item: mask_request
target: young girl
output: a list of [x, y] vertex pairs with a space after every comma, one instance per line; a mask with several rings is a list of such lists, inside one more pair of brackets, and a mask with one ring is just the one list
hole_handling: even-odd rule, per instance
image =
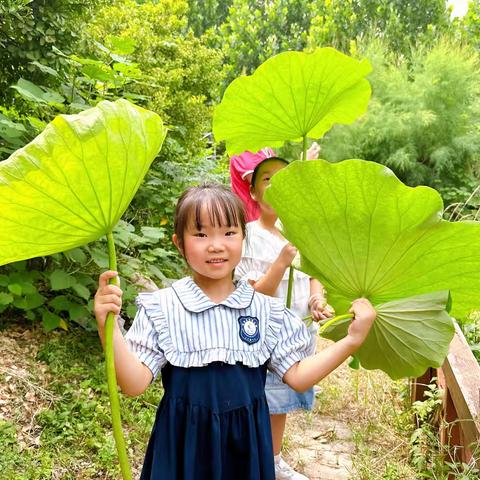
[[255, 168], [258, 163], [267, 158], [275, 156], [275, 152], [269, 148], [265, 148], [255, 153], [246, 151], [238, 155], [235, 155], [230, 158], [230, 175], [231, 189], [242, 201], [245, 209], [246, 217], [246, 223], [255, 220], [259, 217], [260, 211], [257, 203], [251, 198], [250, 189], [251, 177]]
[[[254, 169], [251, 181], [250, 194], [259, 207], [260, 215], [259, 219], [247, 224], [247, 239], [241, 261], [235, 271], [235, 278], [250, 281], [259, 292], [280, 298], [285, 302], [288, 288], [289, 268], [297, 251], [281, 234], [276, 226], [278, 217], [273, 209], [263, 199], [264, 192], [274, 174], [288, 164], [284, 159], [277, 157], [260, 160]], [[267, 372], [266, 396], [271, 416], [272, 436], [275, 461], [276, 480], [309, 480], [305, 476], [294, 471], [281, 457], [281, 449], [286, 423], [287, 413], [299, 409], [312, 410], [314, 399], [313, 389], [299, 393], [288, 386], [277, 375]], [[324, 290], [320, 282], [295, 269], [294, 274], [291, 310], [301, 318], [311, 314], [315, 321], [331, 316], [333, 310], [327, 305]], [[309, 354], [314, 354], [316, 345], [317, 333], [316, 323], [312, 323], [310, 329], [310, 345]]]
[[[351, 304], [354, 316], [346, 337], [314, 356], [308, 356], [310, 336], [303, 323], [277, 299], [258, 293], [246, 282], [232, 283], [232, 272], [240, 260], [245, 232], [244, 213], [239, 199], [223, 187], [214, 185], [189, 188], [180, 198], [176, 207], [173, 241], [192, 270], [192, 276], [177, 281], [169, 288], [139, 295], [137, 302], [139, 309], [132, 326], [124, 339], [117, 324], [114, 333], [115, 362], [118, 383], [123, 392], [131, 396], [140, 395], [161, 371], [164, 391], [146, 453], [141, 480], [274, 480], [274, 466], [268, 407], [264, 391], [266, 371], [271, 370], [297, 391], [305, 391], [333, 370], [358, 349], [368, 334], [377, 313], [366, 299], [358, 299]], [[94, 307], [100, 336], [103, 344], [105, 319], [109, 311], [120, 314], [122, 293], [119, 287], [107, 283], [118, 274], [110, 271], [101, 275]]]
[[[260, 210], [258, 204], [251, 198], [250, 191], [251, 179], [254, 169], [262, 160], [276, 156], [275, 152], [270, 148], [267, 147], [255, 153], [248, 151], [235, 155], [230, 158], [230, 178], [232, 191], [240, 197], [244, 205], [246, 214], [246, 222], [250, 222], [258, 219], [260, 215]], [[317, 159], [320, 151], [320, 146], [314, 141], [307, 152], [307, 159]]]

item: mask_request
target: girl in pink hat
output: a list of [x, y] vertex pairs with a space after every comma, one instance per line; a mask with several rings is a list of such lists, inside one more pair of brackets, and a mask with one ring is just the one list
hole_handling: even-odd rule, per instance
[[[258, 219], [260, 215], [259, 203], [252, 199], [250, 192], [251, 180], [253, 172], [257, 165], [267, 158], [275, 157], [276, 153], [270, 148], [267, 147], [255, 153], [248, 151], [232, 156], [230, 160], [230, 167], [231, 189], [241, 199], [246, 211], [246, 221], [250, 222]], [[320, 151], [320, 146], [314, 141], [307, 152], [307, 160], [317, 159]]]
[[[243, 247], [242, 258], [233, 275], [236, 280], [247, 280], [258, 292], [285, 300], [288, 288], [289, 267], [297, 251], [282, 235], [276, 225], [277, 216], [273, 209], [263, 200], [263, 194], [274, 174], [289, 164], [284, 159], [274, 156], [272, 149], [255, 153], [247, 152], [232, 158], [230, 166], [232, 174], [232, 189], [243, 201], [247, 209], [248, 220], [246, 240]], [[279, 378], [272, 374], [267, 375], [265, 391], [270, 413], [270, 418], [275, 465], [275, 480], [309, 480], [306, 476], [297, 472], [282, 458], [281, 451], [283, 437], [288, 413], [301, 409], [309, 411], [313, 408], [314, 390], [310, 389], [301, 393], [295, 392]], [[317, 321], [331, 316], [333, 311], [326, 301], [325, 291], [319, 281], [310, 277], [302, 272], [295, 270], [293, 295], [291, 310], [300, 318], [310, 315]], [[310, 339], [309, 352], [314, 355], [317, 338], [317, 328], [314, 322], [309, 328]], [[308, 160], [318, 157], [318, 145], [314, 144], [307, 154]]]
[[246, 211], [246, 222], [257, 220], [260, 214], [260, 210], [257, 202], [251, 198], [250, 191], [250, 186], [252, 174], [256, 166], [264, 159], [275, 156], [275, 152], [269, 148], [265, 148], [256, 153], [246, 151], [241, 154], [230, 157], [231, 190], [241, 199]]

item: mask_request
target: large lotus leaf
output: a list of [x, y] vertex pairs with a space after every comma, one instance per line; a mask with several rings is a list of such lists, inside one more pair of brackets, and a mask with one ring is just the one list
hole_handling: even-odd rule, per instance
[[250, 76], [242, 76], [234, 80], [226, 90], [221, 103], [215, 110], [213, 124], [214, 135], [217, 141], [225, 140], [229, 155], [247, 150], [256, 151], [266, 146], [281, 146], [286, 140], [297, 140], [305, 136], [318, 139], [336, 123], [347, 124], [352, 122], [366, 111], [371, 92], [370, 85], [364, 77], [372, 70], [368, 61], [359, 61], [343, 54], [332, 48], [319, 48], [312, 53], [296, 52], [284, 52], [268, 59]]
[[[440, 291], [388, 302], [376, 306], [377, 316], [370, 333], [363, 345], [355, 354], [365, 369], [381, 369], [387, 372], [391, 378], [396, 379], [408, 376], [421, 376], [428, 367], [440, 367], [448, 351], [449, 344], [454, 334], [454, 326], [451, 318], [445, 310], [449, 300], [449, 291]], [[336, 341], [344, 337], [350, 320], [334, 328], [326, 329], [324, 336]]]
[[105, 101], [77, 115], [61, 115], [55, 118], [37, 138], [0, 163], [0, 265], [19, 260], [66, 250], [88, 243], [111, 231], [129, 204], [162, 145], [166, 132], [161, 120], [157, 114], [133, 105], [124, 99], [113, 102]]
[[[437, 291], [450, 290], [452, 298], [452, 315], [463, 316], [480, 305], [480, 224], [472, 222], [449, 222], [442, 220], [442, 200], [436, 191], [427, 187], [407, 187], [387, 168], [378, 164], [361, 160], [348, 160], [335, 164], [319, 161], [295, 162], [276, 174], [266, 192], [266, 198], [276, 211], [282, 221], [285, 235], [301, 251], [301, 269], [324, 282], [329, 294], [329, 300], [339, 313], [347, 311], [353, 299], [364, 295], [375, 305]], [[382, 369], [389, 370], [387, 359], [377, 349]], [[452, 333], [445, 331], [443, 345], [447, 347]], [[409, 348], [408, 340], [400, 335], [405, 341], [405, 356]], [[345, 334], [344, 326], [338, 325], [337, 329]], [[439, 362], [431, 356], [431, 366]]]

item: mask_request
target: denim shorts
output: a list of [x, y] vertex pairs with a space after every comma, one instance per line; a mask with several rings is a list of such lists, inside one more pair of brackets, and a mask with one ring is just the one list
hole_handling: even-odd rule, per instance
[[297, 392], [284, 383], [277, 375], [267, 371], [267, 376], [265, 390], [267, 401], [269, 408], [270, 414], [283, 414], [291, 412], [298, 409], [312, 410], [314, 401], [314, 392], [312, 388], [305, 392], [301, 393]]
[[[312, 388], [302, 393], [297, 392], [284, 383], [280, 377], [268, 371], [267, 372], [265, 391], [270, 413], [271, 414], [284, 414], [299, 409], [312, 410], [314, 402], [314, 390]], [[310, 348], [309, 354], [314, 354], [316, 345], [318, 325], [314, 322], [309, 328], [311, 336]]]

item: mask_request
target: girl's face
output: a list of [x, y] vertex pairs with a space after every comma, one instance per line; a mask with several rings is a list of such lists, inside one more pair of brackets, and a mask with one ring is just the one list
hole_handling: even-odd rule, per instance
[[232, 276], [232, 272], [241, 259], [243, 238], [243, 234], [241, 226], [213, 225], [209, 217], [206, 207], [201, 210], [200, 218], [201, 222], [199, 230], [193, 221], [189, 222], [184, 232], [183, 246], [179, 246], [178, 239], [174, 234], [173, 241], [183, 254], [188, 264], [195, 274], [197, 278], [201, 277], [205, 279], [218, 280], [227, 279], [231, 283]]
[[277, 172], [287, 166], [285, 162], [276, 160], [266, 161], [260, 166], [255, 179], [255, 185], [252, 185], [251, 190], [251, 196], [259, 205], [262, 214], [266, 213], [272, 215], [275, 213], [271, 206], [263, 199], [264, 193], [270, 182], [271, 177]]

